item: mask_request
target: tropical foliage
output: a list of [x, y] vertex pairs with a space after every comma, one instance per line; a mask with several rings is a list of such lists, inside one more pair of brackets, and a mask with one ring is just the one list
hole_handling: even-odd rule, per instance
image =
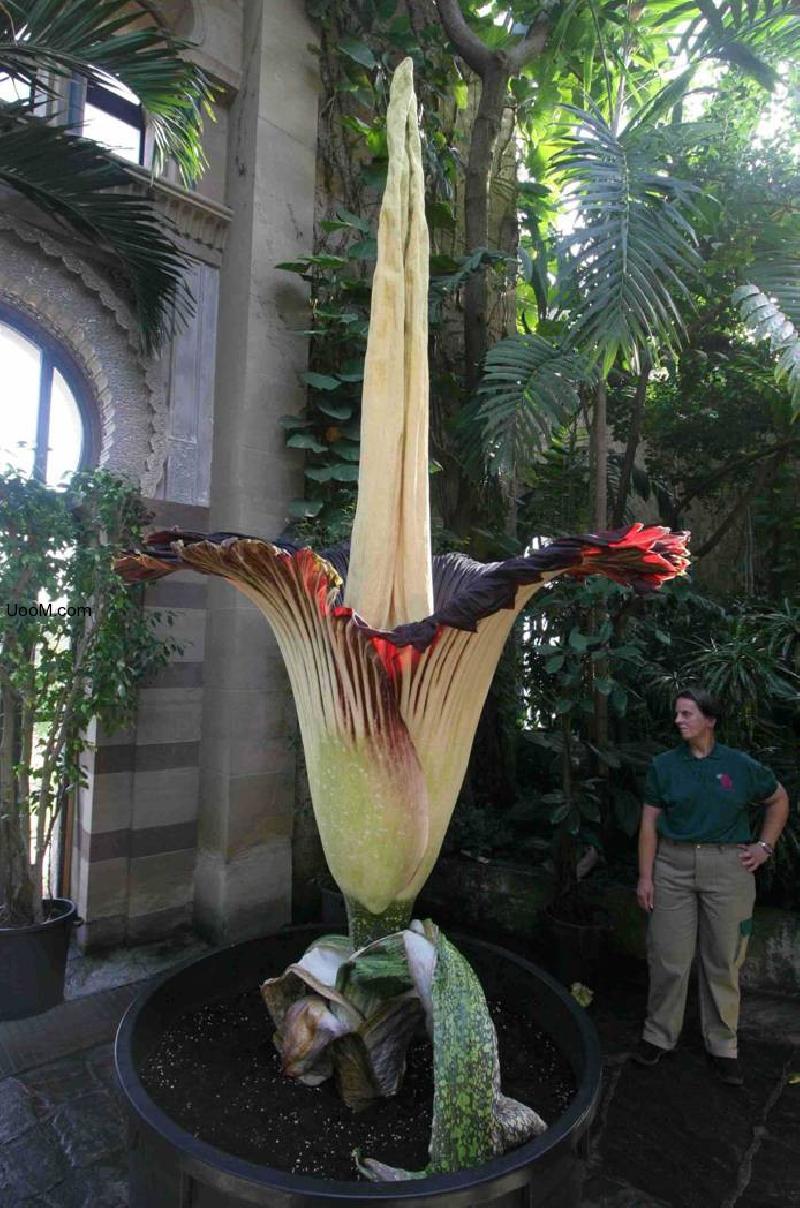
[[147, 516], [137, 495], [127, 484], [104, 471], [76, 474], [62, 489], [54, 489], [10, 471], [0, 476], [0, 677], [0, 925], [27, 925], [41, 920], [45, 861], [51, 840], [69, 798], [87, 778], [81, 760], [94, 719], [112, 731], [131, 718], [141, 680], [168, 662], [177, 645], [156, 630], [162, 620], [160, 612], [143, 612], [137, 593], [125, 587], [113, 570], [113, 557], [139, 538]]
[[150, 5], [137, 0], [124, 7], [114, 0], [8, 0], [0, 6], [0, 80], [4, 84], [0, 108], [0, 182], [23, 195], [51, 218], [109, 255], [129, 284], [146, 348], [152, 351], [174, 322], [192, 308], [183, 278], [187, 263], [169, 226], [136, 188], [136, 178], [128, 167], [99, 144], [74, 133], [67, 97], [73, 82], [113, 85], [116, 80], [132, 91], [143, 105], [155, 144], [155, 172], [174, 158], [186, 184], [196, 180], [204, 166], [201, 138], [203, 115], [211, 116], [211, 87], [201, 71], [181, 55], [187, 45], [155, 21]]
[[[480, 744], [446, 843], [481, 853], [504, 851], [540, 860], [555, 828], [579, 841], [566, 863], [593, 844], [610, 860], [629, 859], [647, 753], [671, 740], [667, 701], [670, 687], [689, 674], [709, 673], [739, 648], [727, 635], [738, 614], [769, 615], [799, 582], [796, 412], [797, 118], [797, 16], [788, 4], [567, 6], [551, 14], [520, 4], [345, 4], [317, 0], [308, 9], [320, 25], [328, 123], [322, 142], [331, 203], [365, 215], [386, 167], [383, 119], [386, 71], [400, 53], [412, 54], [419, 69], [433, 285], [442, 266], [462, 276], [452, 293], [431, 291], [433, 536], [495, 558], [522, 551], [527, 534], [556, 535], [652, 515], [675, 528], [696, 526], [694, 585], [675, 615], [693, 618], [694, 639], [678, 640], [655, 609], [650, 633], [635, 604], [600, 587], [558, 588], [563, 618], [545, 633], [537, 612], [518, 631], [478, 736]], [[342, 534], [352, 513], [351, 487], [316, 485], [314, 464], [336, 461], [341, 433], [315, 407], [337, 395], [310, 390], [308, 414], [287, 421], [311, 426], [317, 446], [309, 463], [316, 536]], [[796, 707], [761, 684], [753, 742], [792, 785]], [[368, 300], [371, 246], [361, 233], [322, 224], [318, 252], [324, 258], [338, 239], [337, 287]], [[470, 395], [457, 333], [475, 302], [465, 284], [477, 271], [487, 288], [484, 376]], [[486, 168], [491, 231], [477, 248], [467, 240], [468, 174], [474, 169], [489, 128], [493, 152]], [[343, 362], [315, 320], [314, 371], [332, 379]], [[516, 254], [517, 331], [495, 301], [508, 295], [510, 258]], [[502, 730], [505, 783], [484, 776]], [[323, 260], [305, 267], [314, 289], [325, 292], [330, 270]], [[501, 71], [495, 57], [524, 43], [529, 59]], [[348, 399], [347, 442], [358, 441], [357, 385]], [[503, 151], [516, 139], [517, 172], [503, 172]], [[792, 877], [785, 868], [770, 892], [792, 896]], [[358, 373], [362, 351], [350, 344], [345, 372]], [[573, 630], [591, 643], [583, 652], [568, 642]], [[565, 809], [564, 777], [572, 766], [571, 804]], [[520, 221], [502, 225], [509, 206]]]

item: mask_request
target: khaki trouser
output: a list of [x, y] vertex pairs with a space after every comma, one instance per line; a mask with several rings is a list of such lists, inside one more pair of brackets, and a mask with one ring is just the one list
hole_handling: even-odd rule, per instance
[[654, 907], [649, 922], [647, 941], [649, 973], [648, 1010], [643, 1033], [644, 1039], [664, 1049], [673, 1049], [682, 1029], [691, 963], [697, 951], [698, 989], [702, 1031], [706, 1048], [713, 1055], [729, 1057], [737, 1055], [737, 1028], [740, 1002], [739, 971], [744, 960], [751, 928], [756, 878], [742, 866], [736, 845], [676, 843], [660, 836], [654, 868]]

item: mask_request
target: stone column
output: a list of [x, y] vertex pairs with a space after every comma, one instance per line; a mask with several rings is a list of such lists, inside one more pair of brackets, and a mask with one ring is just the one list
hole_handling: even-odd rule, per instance
[[[302, 491], [302, 462], [285, 448], [278, 417], [303, 405], [299, 375], [306, 365], [307, 346], [294, 332], [306, 324], [306, 294], [296, 279], [274, 266], [312, 249], [318, 97], [317, 61], [307, 47], [316, 37], [298, 0], [244, 0], [243, 84], [231, 111], [227, 203], [233, 211], [221, 276], [209, 527], [274, 538], [285, 528], [288, 501]], [[294, 800], [295, 727], [293, 707], [279, 654], [263, 616], [228, 584], [210, 580], [201, 751], [199, 846], [195, 886], [195, 920], [201, 931], [220, 943], [265, 933], [289, 920], [291, 896], [291, 829]]]

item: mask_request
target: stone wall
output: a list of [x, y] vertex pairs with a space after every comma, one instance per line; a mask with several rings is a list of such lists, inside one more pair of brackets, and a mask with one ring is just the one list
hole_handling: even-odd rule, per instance
[[[89, 277], [88, 248], [63, 244], [51, 291], [75, 278], [87, 297], [83, 312], [100, 315], [93, 327], [82, 315], [75, 329], [89, 349], [84, 361], [90, 368], [93, 336], [107, 351], [95, 376], [83, 373], [90, 402], [102, 416], [99, 461], [135, 476], [154, 500], [155, 525], [277, 536], [286, 526], [288, 501], [302, 491], [302, 455], [285, 451], [279, 416], [303, 406], [307, 342], [294, 333], [307, 324], [304, 284], [274, 267], [312, 249], [318, 74], [313, 29], [296, 1], [166, 0], [160, 9], [176, 29], [199, 44], [192, 53], [218, 84], [217, 119], [204, 134], [210, 168], [195, 192], [181, 188], [173, 171], [154, 183], [142, 172], [141, 185], [171, 222], [192, 262], [189, 280], [197, 310], [157, 360], [145, 363], [135, 348], [135, 326], [110, 283]], [[137, 722], [129, 731], [110, 735], [94, 732], [86, 758], [87, 784], [77, 803], [70, 886], [84, 921], [79, 934], [83, 947], [142, 941], [191, 922], [219, 942], [264, 932], [289, 920], [291, 909], [291, 850], [297, 754], [296, 720], [281, 659], [262, 614], [228, 585], [186, 572], [149, 586], [144, 607], [174, 610], [173, 635], [186, 649], [140, 692]], [[39, 256], [58, 262], [45, 223], [30, 245]], [[50, 309], [70, 311], [60, 296]], [[16, 282], [38, 275], [15, 272]], [[14, 230], [15, 247], [26, 241]]]
[[[96, 724], [90, 736], [93, 746], [82, 757], [88, 783], [79, 795], [72, 862], [74, 895], [83, 921], [78, 938], [84, 949], [125, 942], [136, 943], [157, 937], [192, 921], [199, 793], [200, 731], [205, 640], [207, 583], [203, 579], [187, 571], [147, 586], [144, 608], [162, 613], [161, 626], [183, 649], [140, 690], [138, 716], [132, 728], [107, 735]], [[174, 525], [201, 530], [207, 526], [207, 509], [156, 502], [152, 504], [154, 524], [162, 528]]]

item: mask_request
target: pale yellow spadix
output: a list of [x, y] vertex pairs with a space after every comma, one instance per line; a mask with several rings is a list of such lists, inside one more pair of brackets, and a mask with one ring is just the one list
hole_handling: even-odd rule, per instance
[[345, 601], [373, 627], [387, 629], [424, 618], [433, 611], [428, 479], [428, 374], [427, 339], [428, 237], [425, 213], [423, 172], [411, 59], [405, 59], [394, 72], [387, 115], [388, 172], [379, 225], [377, 266], [374, 274], [362, 404], [359, 484]]

